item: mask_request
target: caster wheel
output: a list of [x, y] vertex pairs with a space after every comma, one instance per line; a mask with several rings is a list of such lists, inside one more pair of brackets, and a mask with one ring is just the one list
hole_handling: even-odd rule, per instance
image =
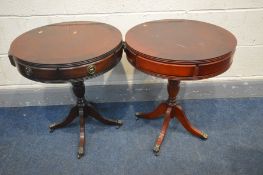
[[79, 159], [85, 154], [82, 154], [78, 153], [77, 158]]
[[55, 128], [54, 129], [55, 124], [51, 124], [49, 127], [49, 131], [50, 133], [54, 132]]
[[77, 157], [79, 160], [84, 154], [84, 149], [83, 148], [79, 148], [78, 154]]
[[203, 140], [207, 140], [208, 139], [208, 135], [206, 133], [202, 132], [201, 140], [202, 139]]
[[153, 147], [153, 152], [155, 156], [159, 156], [160, 149], [160, 145], [155, 145], [154, 149]]
[[124, 123], [120, 120], [117, 120], [117, 124], [116, 129], [119, 129], [123, 124]]
[[136, 111], [135, 116], [138, 118], [142, 117], [143, 113], [139, 112], [137, 112]]

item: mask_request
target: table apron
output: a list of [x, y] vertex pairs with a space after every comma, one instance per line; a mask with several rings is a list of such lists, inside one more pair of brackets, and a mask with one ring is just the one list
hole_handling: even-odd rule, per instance
[[[118, 52], [110, 55], [105, 58], [102, 59], [93, 63], [74, 67], [64, 68], [41, 68], [23, 64], [17, 61], [16, 66], [19, 72], [25, 77], [32, 80], [41, 82], [56, 83], [62, 83], [70, 81], [72, 81], [80, 79], [87, 79], [95, 77], [108, 71], [114, 67], [120, 61], [122, 54], [122, 49]], [[91, 74], [90, 68], [96, 69]]]
[[215, 76], [220, 74], [224, 72], [229, 68], [232, 63], [232, 58], [233, 54], [230, 54], [226, 57], [220, 60], [214, 61], [210, 63], [206, 63], [192, 64], [190, 65], [186, 64], [182, 64], [166, 63], [153, 60], [146, 58], [143, 57], [139, 55], [135, 55], [131, 52], [127, 50], [126, 49], [126, 53], [128, 61], [137, 69], [148, 74], [153, 75], [159, 77], [171, 79], [186, 80], [190, 80], [207, 78]]

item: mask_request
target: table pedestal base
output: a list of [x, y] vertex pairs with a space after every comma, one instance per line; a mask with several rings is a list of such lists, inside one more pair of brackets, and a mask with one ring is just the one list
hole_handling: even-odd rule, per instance
[[152, 151], [156, 154], [154, 155], [159, 155], [160, 147], [166, 134], [169, 124], [170, 120], [175, 117], [176, 117], [186, 130], [190, 132], [192, 134], [203, 139], [207, 139], [208, 135], [193, 126], [187, 118], [181, 106], [176, 103], [176, 98], [177, 94], [178, 94], [180, 81], [173, 80], [169, 80], [168, 82], [167, 89], [169, 96], [167, 102], [162, 103], [153, 111], [149, 113], [143, 113], [139, 112], [135, 115], [140, 118], [150, 119], [154, 119], [160, 117], [164, 114], [164, 119], [160, 134], [159, 135], [156, 140], [155, 145]]
[[64, 127], [70, 123], [78, 116], [80, 117], [80, 138], [78, 154], [78, 158], [80, 158], [84, 155], [85, 137], [85, 117], [86, 117], [90, 116], [103, 123], [109, 125], [114, 125], [121, 126], [123, 121], [119, 120], [113, 120], [105, 118], [98, 113], [93, 107], [90, 103], [87, 102], [84, 96], [85, 92], [85, 88], [83, 80], [78, 82], [72, 83], [73, 87], [73, 91], [75, 95], [77, 98], [77, 104], [70, 111], [68, 116], [61, 122], [52, 124], [49, 126], [50, 132], [53, 132], [55, 129]]

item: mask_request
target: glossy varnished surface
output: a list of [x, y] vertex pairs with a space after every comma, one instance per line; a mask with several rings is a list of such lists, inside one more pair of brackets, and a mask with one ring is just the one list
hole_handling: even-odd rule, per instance
[[156, 60], [164, 62], [183, 64], [200, 63], [208, 62], [210, 60], [227, 54], [231, 54], [235, 49], [237, 42], [235, 38], [231, 33], [224, 29], [215, 25], [210, 24], [198, 21], [188, 20], [160, 20], [156, 21], [153, 21], [140, 24], [134, 27], [127, 32], [125, 40], [128, 48], [132, 49], [137, 54]]
[[134, 67], [146, 73], [159, 77], [177, 80], [188, 80], [208, 78], [218, 75], [226, 71], [231, 66], [237, 42], [235, 37], [228, 31], [220, 27], [210, 24], [198, 21], [188, 20], [158, 20], [139, 24], [128, 31], [125, 38], [126, 44], [126, 52], [128, 60]]
[[103, 23], [84, 21], [79, 22], [68, 22], [53, 24], [37, 28], [22, 34], [13, 41], [10, 47], [9, 56], [12, 65], [16, 66], [20, 73], [27, 78], [36, 81], [54, 83], [59, 83], [63, 82], [81, 80], [94, 77], [104, 73], [112, 68], [120, 61], [122, 54], [122, 37], [120, 31], [113, 26]]
[[99, 57], [113, 50], [121, 44], [122, 38], [121, 34], [119, 30], [107, 24], [96, 22], [83, 22], [68, 22], [53, 24], [37, 28], [27, 32], [21, 35], [13, 41], [10, 48], [9, 55], [18, 59], [24, 61], [31, 63], [44, 64], [64, 64], [80, 62], [85, 61], [91, 61], [95, 58]]

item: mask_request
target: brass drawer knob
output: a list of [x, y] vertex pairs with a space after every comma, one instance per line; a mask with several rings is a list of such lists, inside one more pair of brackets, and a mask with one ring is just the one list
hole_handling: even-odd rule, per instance
[[31, 76], [32, 74], [32, 69], [30, 67], [26, 66], [25, 69], [25, 73], [27, 76]]
[[87, 71], [89, 75], [91, 75], [95, 74], [96, 70], [96, 67], [93, 65], [88, 65], [87, 67]]

